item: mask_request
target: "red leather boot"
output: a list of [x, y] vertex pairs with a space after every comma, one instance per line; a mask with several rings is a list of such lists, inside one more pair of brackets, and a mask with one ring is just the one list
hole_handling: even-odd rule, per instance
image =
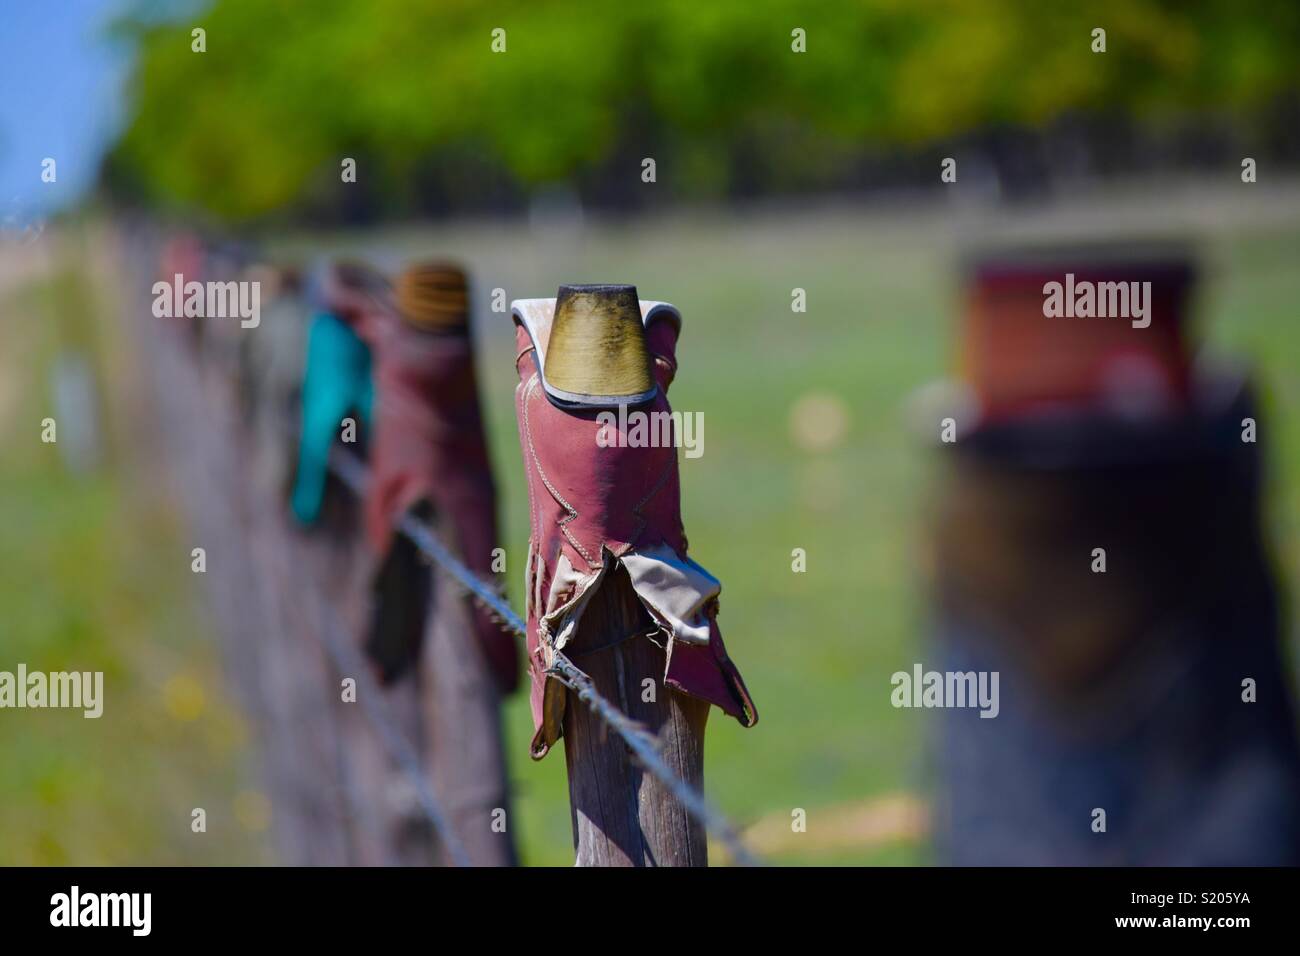
[[546, 677], [547, 668], [573, 635], [586, 605], [606, 575], [620, 563], [657, 628], [648, 638], [662, 643], [666, 654], [664, 684], [717, 705], [745, 726], [754, 725], [758, 715], [740, 674], [728, 656], [717, 624], [719, 581], [688, 557], [681, 516], [676, 442], [633, 448], [620, 439], [620, 406], [653, 416], [671, 413], [666, 392], [676, 372], [675, 348], [681, 325], [680, 312], [664, 302], [640, 302], [633, 286], [564, 286], [556, 299], [516, 300], [512, 306], [517, 342], [517, 414], [530, 498], [531, 533], [526, 578], [531, 705], [536, 729], [530, 753], [539, 760], [561, 735], [566, 688]]
[[[366, 534], [379, 559], [374, 620], [367, 646], [385, 681], [393, 681], [417, 660], [427, 611], [427, 572], [412, 544], [394, 533], [394, 522], [409, 511], [442, 519], [455, 538], [449, 543], [471, 570], [491, 581], [492, 552], [498, 545], [495, 486], [488, 457], [467, 318], [466, 278], [458, 267], [442, 264], [412, 266], [398, 276], [392, 288], [352, 289], [333, 304], [370, 344], [376, 392], [373, 437], [370, 447], [371, 483], [366, 500]], [[510, 692], [518, 685], [518, 653], [515, 641], [482, 608], [474, 607], [476, 639], [502, 692]]]

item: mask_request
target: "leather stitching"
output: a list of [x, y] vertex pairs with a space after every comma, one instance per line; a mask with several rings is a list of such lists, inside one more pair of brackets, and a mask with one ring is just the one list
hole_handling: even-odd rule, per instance
[[535, 372], [529, 383], [528, 393], [525, 398], [524, 406], [525, 416], [525, 427], [530, 453], [536, 467], [538, 475], [550, 493], [569, 513], [558, 522], [564, 536], [588, 563], [589, 568], [593, 568], [598, 564], [569, 531], [567, 525], [578, 517], [579, 513], [558, 491], [549, 480], [537, 454], [532, 436], [529, 409], [531, 400], [536, 391], [538, 376]]
[[630, 539], [618, 553], [620, 556], [631, 550], [648, 524], [647, 520], [642, 513], [642, 509], [660, 490], [670, 475], [673, 467], [677, 464], [674, 451], [674, 456], [670, 457], [664, 469], [659, 478], [649, 491], [633, 508], [631, 513], [637, 518], [638, 526]]

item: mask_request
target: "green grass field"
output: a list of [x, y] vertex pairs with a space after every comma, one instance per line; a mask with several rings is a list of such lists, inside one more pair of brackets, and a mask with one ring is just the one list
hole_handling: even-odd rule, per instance
[[[260, 833], [236, 822], [258, 783], [248, 773], [248, 732], [223, 687], [216, 648], [196, 604], [180, 534], [180, 517], [164, 495], [164, 483], [123, 452], [139, 439], [124, 385], [134, 377], [116, 328], [115, 304], [100, 277], [72, 270], [0, 290], [0, 439], [0, 669], [13, 671], [21, 661], [31, 670], [104, 670], [105, 679], [103, 716], [86, 720], [78, 710], [4, 710], [0, 718], [0, 865], [101, 865], [264, 862], [272, 859]], [[52, 412], [50, 370], [58, 350], [69, 346], [93, 354], [112, 400], [104, 409], [105, 468], [81, 477], [64, 471], [55, 445], [40, 443], [41, 421]], [[210, 820], [209, 834], [190, 832], [190, 811], [202, 807]]]
[[[704, 455], [682, 461], [684, 512], [693, 557], [723, 580], [721, 624], [763, 717], [749, 732], [715, 712], [709, 724], [706, 778], [710, 796], [738, 822], [780, 829], [795, 807], [808, 811], [807, 849], [782, 839], [771, 857], [778, 863], [915, 863], [929, 860], [926, 841], [913, 830], [825, 833], [837, 811], [901, 793], [924, 797], [930, 774], [924, 717], [889, 706], [889, 674], [926, 659], [919, 534], [931, 462], [905, 411], [914, 389], [946, 374], [957, 289], [955, 253], [964, 235], [942, 210], [913, 215], [789, 211], [592, 226], [580, 235], [510, 223], [286, 240], [278, 248], [289, 255], [346, 249], [392, 259], [419, 254], [455, 255], [470, 265], [480, 306], [483, 382], [504, 509], [512, 600], [522, 579], [527, 517], [512, 401], [513, 353], [509, 317], [487, 311], [491, 288], [504, 288], [508, 298], [553, 295], [559, 282], [635, 282], [643, 297], [672, 300], [685, 316], [673, 407], [705, 414]], [[235, 716], [223, 709], [215, 656], [186, 579], [157, 555], [175, 537], [174, 515], [155, 507], [141, 527], [142, 504], [124, 484], [125, 465], [104, 478], [78, 482], [63, 476], [54, 456], [35, 442], [40, 372], [52, 349], [49, 337], [11, 319], [15, 306], [33, 311], [40, 290], [29, 286], [1, 303], [0, 364], [23, 383], [19, 405], [0, 411], [5, 453], [0, 465], [0, 593], [5, 665], [10, 661], [98, 660], [131, 676], [130, 731], [103, 721], [104, 740], [69, 733], [62, 716], [5, 715], [0, 732], [7, 757], [0, 772], [0, 862], [267, 859], [255, 832], [243, 844], [200, 848], [160, 824], [159, 806], [198, 788], [226, 799], [257, 782], [244, 775]], [[1208, 340], [1254, 362], [1269, 401], [1262, 433], [1274, 470], [1273, 529], [1292, 591], [1300, 587], [1300, 268], [1300, 215], [1204, 212], [1189, 217], [1171, 200], [1162, 215], [1200, 239], [1210, 270], [1198, 308]], [[522, 846], [530, 864], [569, 864], [572, 859], [562, 755], [534, 765], [525, 754], [531, 725], [523, 697], [510, 704], [508, 730]], [[843, 430], [815, 451], [796, 439], [791, 410], [820, 395], [843, 414]], [[188, 722], [160, 720], [166, 679], [189, 674], [211, 706]], [[807, 313], [791, 313], [791, 291], [807, 292]], [[790, 570], [795, 547], [807, 551], [807, 573]]]

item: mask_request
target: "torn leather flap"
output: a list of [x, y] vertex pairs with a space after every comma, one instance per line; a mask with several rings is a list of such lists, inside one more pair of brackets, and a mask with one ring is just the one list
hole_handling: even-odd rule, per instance
[[660, 545], [643, 552], [629, 551], [622, 556], [621, 562], [626, 569], [636, 592], [652, 615], [676, 640], [695, 645], [707, 645], [710, 637], [710, 620], [705, 608], [716, 602], [721, 589], [721, 583], [707, 571], [689, 558], [680, 556], [666, 546]]
[[[470, 339], [464, 335], [445, 335], [422, 331], [389, 314], [368, 327], [374, 356], [376, 389], [374, 435], [371, 447], [371, 479], [365, 506], [367, 538], [382, 564], [395, 548], [394, 523], [405, 513], [431, 505], [430, 513], [449, 531], [449, 544], [471, 570], [485, 579], [494, 579], [492, 551], [498, 546], [495, 487], [489, 462]], [[476, 638], [501, 689], [508, 693], [518, 685], [518, 651], [514, 640], [476, 604], [474, 614]], [[411, 615], [397, 611], [384, 615], [385, 620], [404, 620]], [[376, 588], [376, 599], [406, 591]]]
[[[662, 545], [642, 553], [630, 550], [617, 557], [606, 549], [601, 567], [595, 573], [581, 574], [561, 553], [535, 631], [532, 601], [529, 610], [531, 696], [535, 727], [530, 753], [539, 760], [561, 736], [567, 697], [566, 687], [545, 677], [557, 651], [562, 651], [573, 638], [588, 604], [609, 573], [620, 563], [627, 571], [637, 596], [658, 627], [658, 635], [645, 635], [665, 648], [664, 683], [676, 690], [709, 701], [748, 728], [758, 721], [757, 710], [739, 672], [727, 654], [716, 619], [721, 583], [698, 564]], [[534, 632], [540, 636], [534, 644], [530, 638]]]
[[662, 545], [641, 551], [631, 550], [620, 557], [620, 563], [627, 570], [638, 598], [669, 639], [666, 644], [665, 683], [680, 691], [708, 700], [747, 727], [757, 722], [757, 711], [740, 674], [728, 656], [717, 622], [721, 584], [713, 575], [688, 557]]
[[[666, 654], [664, 681], [673, 689], [710, 701], [749, 727], [758, 717], [742, 678], [727, 655], [716, 620], [720, 582], [689, 558], [681, 520], [678, 456], [674, 442], [628, 443], [611, 409], [559, 407], [547, 397], [541, 382], [542, 357], [534, 343], [546, 344], [550, 300], [526, 300], [514, 303], [520, 382], [516, 390], [516, 408], [530, 500], [531, 535], [526, 574], [529, 666], [532, 683], [530, 698], [536, 731], [530, 752], [539, 760], [561, 735], [567, 690], [545, 675], [555, 656], [569, 642], [590, 600], [610, 569], [622, 563], [635, 591], [658, 628]], [[681, 319], [673, 307], [642, 303], [643, 316], [661, 316], [672, 321], [653, 322], [647, 333], [658, 389], [653, 401], [638, 410], [669, 422], [668, 388], [676, 369], [674, 349]]]

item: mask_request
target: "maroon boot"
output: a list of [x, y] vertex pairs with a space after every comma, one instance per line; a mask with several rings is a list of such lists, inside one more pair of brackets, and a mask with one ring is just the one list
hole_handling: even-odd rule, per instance
[[[607, 574], [621, 564], [657, 629], [646, 638], [662, 644], [666, 655], [664, 681], [668, 686], [716, 705], [748, 727], [757, 721], [757, 712], [738, 671], [727, 655], [716, 619], [721, 583], [688, 557], [681, 515], [676, 433], [666, 392], [676, 372], [675, 348], [681, 325], [680, 312], [664, 302], [639, 302], [634, 286], [564, 286], [556, 299], [516, 300], [512, 307], [517, 339], [517, 415], [530, 499], [531, 532], [526, 578], [531, 705], [536, 729], [530, 753], [539, 760], [562, 734], [566, 689], [546, 676], [547, 669], [574, 634], [585, 607]], [[669, 442], [629, 442], [625, 423], [633, 412], [648, 415], [652, 433], [674, 436]]]
[[[387, 683], [407, 672], [418, 658], [429, 597], [427, 569], [412, 543], [394, 532], [394, 523], [406, 512], [437, 520], [452, 533], [451, 547], [471, 570], [491, 581], [492, 552], [498, 545], [495, 487], [488, 457], [467, 318], [466, 275], [454, 265], [432, 264], [411, 267], [398, 276], [392, 288], [353, 292], [334, 304], [350, 320], [371, 347], [376, 395], [370, 456], [371, 478], [364, 517], [368, 539], [380, 560], [375, 587], [375, 614], [367, 648]], [[510, 692], [518, 685], [518, 655], [514, 640], [482, 608], [474, 608], [475, 636], [501, 691]]]

